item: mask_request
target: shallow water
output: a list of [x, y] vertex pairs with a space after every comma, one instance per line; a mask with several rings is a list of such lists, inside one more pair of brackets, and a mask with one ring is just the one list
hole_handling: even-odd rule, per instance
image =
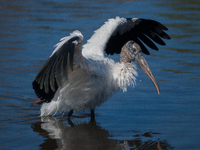
[[[191, 1], [187, 0], [178, 1], [166, 0], [157, 1], [117, 0], [100, 0], [95, 2], [91, 0], [60, 1], [41, 0], [37, 1], [30, 0], [24, 1], [2, 0], [0, 8], [0, 107], [1, 114], [0, 119], [0, 149], [101, 149], [171, 149], [199, 149], [200, 145], [199, 141], [200, 131], [200, 112], [199, 108], [200, 104], [200, 49], [200, 2], [196, 0]], [[31, 107], [32, 100], [36, 97], [31, 85], [33, 80], [40, 68], [53, 50], [53, 45], [57, 43], [61, 37], [67, 36], [74, 30], [78, 29], [83, 33], [85, 41], [92, 35], [94, 30], [100, 27], [107, 19], [115, 16], [144, 18], [157, 20], [165, 25], [169, 28], [168, 32], [172, 39], [166, 41], [167, 46], [163, 47], [159, 46], [160, 50], [158, 52], [151, 50], [151, 56], [145, 56], [160, 86], [161, 94], [158, 95], [153, 85], [143, 72], [138, 68], [139, 75], [137, 79], [137, 84], [135, 88], [129, 88], [127, 93], [118, 92], [113, 97], [96, 109], [96, 121], [90, 121], [89, 112], [81, 112], [74, 114], [71, 120], [67, 120], [66, 116], [58, 115], [53, 117], [39, 118], [39, 106]]]

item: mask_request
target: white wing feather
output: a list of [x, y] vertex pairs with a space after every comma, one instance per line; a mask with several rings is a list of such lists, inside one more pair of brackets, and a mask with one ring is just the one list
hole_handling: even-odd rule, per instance
[[62, 45], [63, 47], [63, 44], [67, 42], [67, 41], [73, 37], [78, 36], [79, 36], [81, 41], [83, 40], [83, 36], [81, 32], [77, 30], [73, 31], [71, 34], [70, 32], [70, 36], [68, 36], [61, 38], [59, 43], [58, 43], [53, 47], [56, 47], [54, 51], [52, 53], [50, 57], [58, 50], [59, 50]]
[[110, 37], [116, 35], [117, 32], [122, 35], [124, 33], [129, 31], [136, 25], [135, 20], [136, 22], [137, 18], [134, 18], [130, 20], [128, 20], [124, 18], [117, 17], [115, 18], [109, 19], [107, 22], [98, 29], [96, 30], [92, 36], [87, 42], [85, 45], [83, 45], [82, 55], [87, 58], [98, 59], [102, 59], [102, 57], [106, 57], [108, 55], [106, 55], [104, 50], [105, 50], [107, 42], [108, 42]]

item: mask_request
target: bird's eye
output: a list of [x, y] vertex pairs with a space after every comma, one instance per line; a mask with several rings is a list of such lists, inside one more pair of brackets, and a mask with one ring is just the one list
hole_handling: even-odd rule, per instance
[[136, 53], [136, 48], [133, 47], [130, 49], [131, 53]]

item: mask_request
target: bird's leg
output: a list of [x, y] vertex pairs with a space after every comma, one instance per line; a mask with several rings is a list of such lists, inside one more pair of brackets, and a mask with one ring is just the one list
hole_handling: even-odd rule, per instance
[[67, 118], [68, 122], [71, 127], [74, 127], [74, 123], [72, 122], [70, 118]]
[[68, 112], [67, 117], [70, 118], [73, 113], [73, 109], [72, 109]]
[[91, 120], [95, 120], [95, 116], [94, 109], [92, 109], [90, 110], [91, 114]]

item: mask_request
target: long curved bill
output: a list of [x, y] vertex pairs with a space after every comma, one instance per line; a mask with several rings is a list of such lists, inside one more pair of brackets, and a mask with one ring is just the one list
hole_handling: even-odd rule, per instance
[[151, 80], [155, 86], [157, 90], [158, 94], [160, 94], [160, 90], [157, 82], [147, 63], [143, 55], [139, 52], [140, 53], [137, 53], [135, 57], [135, 61], [145, 73]]

